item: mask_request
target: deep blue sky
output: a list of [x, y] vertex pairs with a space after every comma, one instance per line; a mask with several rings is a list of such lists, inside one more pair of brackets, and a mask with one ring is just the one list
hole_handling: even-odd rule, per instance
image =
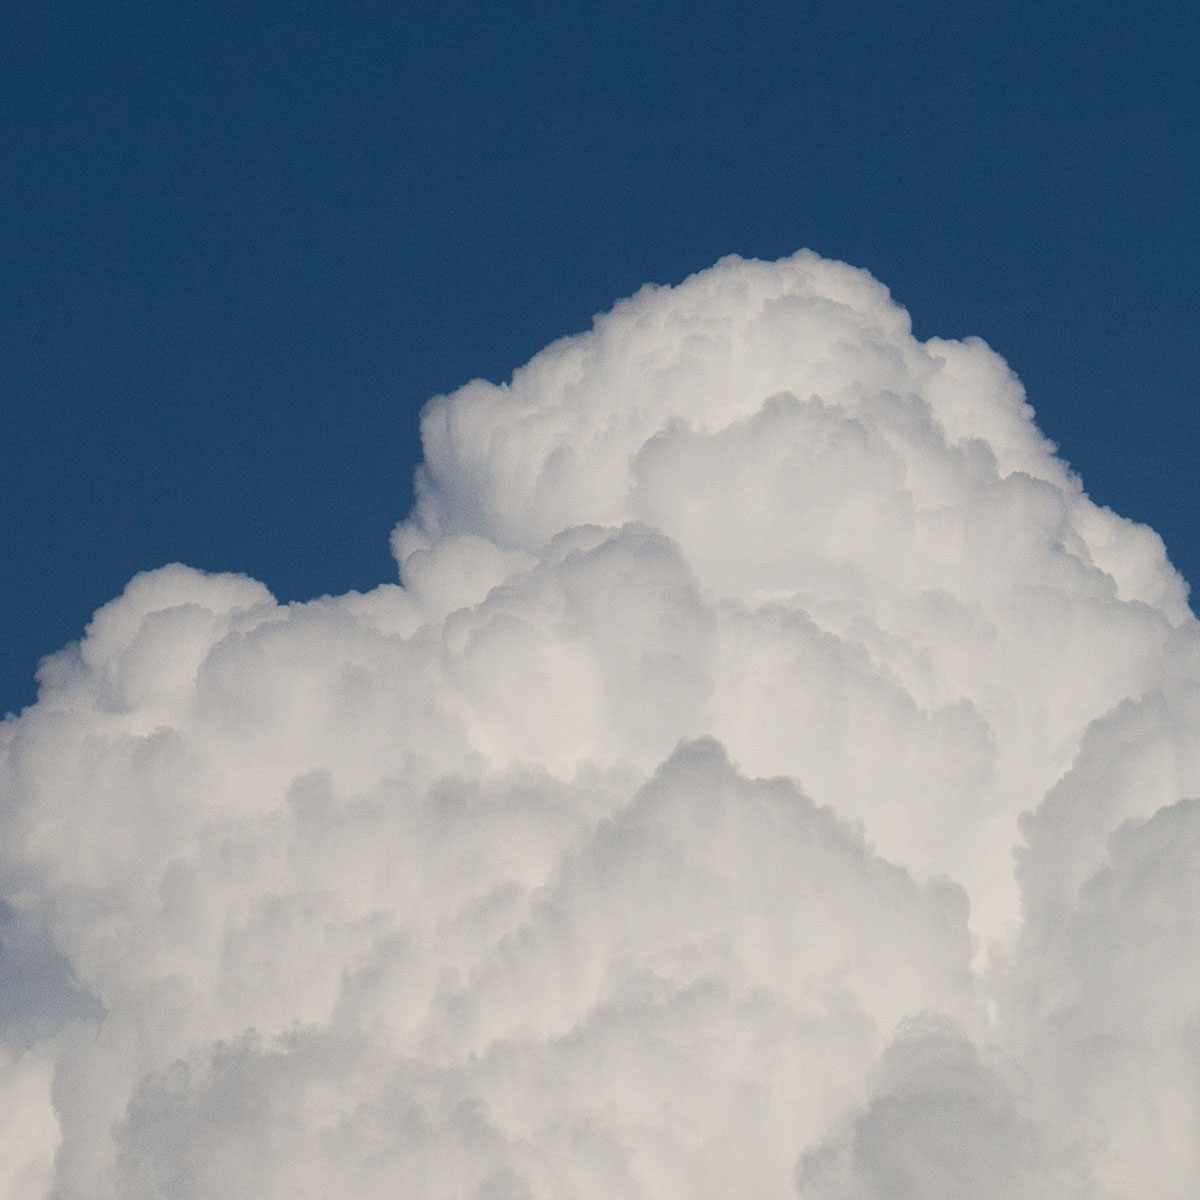
[[1156, 527], [1185, 575], [1200, 583], [1197, 477], [1200, 284], [1200, 58], [1190, 5], [687, 2], [539, 3], [117, 3], [98, 5], [9, 0], [0, 16], [0, 650], [0, 713], [32, 701], [37, 658], [72, 638], [134, 572], [174, 560], [254, 574], [287, 600], [394, 579], [386, 535], [409, 506], [419, 405], [475, 375], [498, 378], [645, 281], [673, 282], [731, 252], [773, 258], [805, 246], [871, 269], [912, 312], [918, 335], [983, 335], [1021, 374], [1041, 420], [1098, 500]]

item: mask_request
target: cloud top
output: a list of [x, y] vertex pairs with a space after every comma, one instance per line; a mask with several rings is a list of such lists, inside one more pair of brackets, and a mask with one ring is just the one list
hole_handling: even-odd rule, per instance
[[415, 510], [392, 534], [401, 584], [283, 607], [257, 582], [172, 566], [140, 576], [41, 671], [39, 703], [0, 728], [2, 971], [12, 985], [0, 1010], [0, 1106], [23, 1132], [0, 1149], [0, 1197], [418, 1196], [443, 1197], [989, 1197], [1191, 1195], [1200, 1177], [1191, 1138], [1200, 1097], [1195, 1040], [1191, 797], [1200, 794], [1200, 641], [1179, 579], [1154, 533], [1095, 505], [1038, 429], [1017, 379], [983, 342], [915, 341], [906, 314], [869, 274], [804, 252], [776, 264], [727, 259], [673, 288], [649, 287], [537, 356], [502, 386], [475, 381], [425, 407]]

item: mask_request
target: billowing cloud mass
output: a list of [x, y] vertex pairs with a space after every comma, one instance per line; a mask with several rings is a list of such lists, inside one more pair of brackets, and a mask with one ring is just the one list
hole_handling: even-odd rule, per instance
[[982, 341], [914, 340], [907, 315], [867, 273], [805, 253], [775, 264], [727, 259], [674, 288], [649, 287], [537, 356], [502, 386], [476, 381], [426, 406], [416, 508], [392, 536], [401, 583], [284, 606], [253, 580], [171, 566], [139, 576], [94, 618], [82, 640], [43, 662], [38, 703], [0, 729], [0, 1200], [350, 1200], [720, 1200], [798, 1196], [804, 1200], [1192, 1200], [1200, 1187], [1200, 631], [1157, 535], [1096, 505], [1036, 427], [1017, 378]]

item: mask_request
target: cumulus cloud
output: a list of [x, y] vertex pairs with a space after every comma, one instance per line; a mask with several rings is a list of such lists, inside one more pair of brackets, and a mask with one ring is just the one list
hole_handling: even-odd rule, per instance
[[982, 341], [914, 340], [905, 311], [866, 273], [804, 253], [774, 264], [727, 259], [673, 288], [649, 287], [537, 356], [502, 386], [475, 381], [425, 407], [415, 510], [392, 534], [400, 584], [284, 607], [255, 581], [172, 566], [136, 577], [70, 647], [42, 663], [38, 704], [0, 727], [0, 1114], [0, 1197], [28, 1200], [272, 1197], [637, 1198], [1193, 1197], [1200, 1183], [1200, 902], [1200, 633], [1157, 535], [1096, 505], [1037, 428], [1015, 375]]

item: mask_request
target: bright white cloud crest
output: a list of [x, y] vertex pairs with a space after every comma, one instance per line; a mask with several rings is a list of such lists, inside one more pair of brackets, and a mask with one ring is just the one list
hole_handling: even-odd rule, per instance
[[259, 583], [172, 566], [140, 576], [95, 618], [82, 641], [43, 663], [39, 703], [1, 730], [3, 953], [0, 962], [0, 1200], [215, 1200], [219, 1197], [652, 1200], [1194, 1197], [1200, 1177], [1200, 742], [1200, 635], [1157, 535], [1094, 505], [1036, 428], [1014, 375], [982, 342], [915, 341], [906, 315], [868, 274], [804, 253], [773, 265], [730, 258], [674, 288], [647, 288], [495, 386], [477, 381], [426, 407], [417, 507], [392, 537], [404, 586], [280, 607]]

